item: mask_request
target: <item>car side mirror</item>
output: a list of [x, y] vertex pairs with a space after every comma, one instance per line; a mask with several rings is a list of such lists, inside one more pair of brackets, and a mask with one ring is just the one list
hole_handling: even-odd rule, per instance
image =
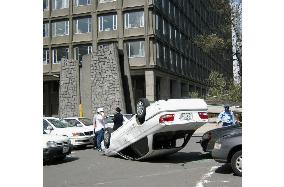
[[83, 127], [83, 125], [79, 123], [75, 125], [78, 127]]
[[51, 130], [49, 131], [53, 130], [53, 127], [49, 126], [48, 125], [47, 130]]

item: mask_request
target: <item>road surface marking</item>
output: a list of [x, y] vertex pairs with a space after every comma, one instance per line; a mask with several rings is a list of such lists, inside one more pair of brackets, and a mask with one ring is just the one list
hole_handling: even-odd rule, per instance
[[211, 181], [207, 180], [208, 177], [209, 179], [214, 172], [214, 170], [218, 168], [220, 166], [213, 166], [210, 170], [209, 172], [202, 176], [202, 177], [198, 183], [197, 182], [196, 187], [203, 187], [203, 184], [209, 183]]

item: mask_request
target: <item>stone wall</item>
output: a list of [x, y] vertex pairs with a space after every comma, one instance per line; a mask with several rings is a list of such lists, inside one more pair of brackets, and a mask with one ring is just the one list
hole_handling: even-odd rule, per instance
[[78, 90], [79, 84], [78, 86], [79, 80], [79, 66], [78, 61], [74, 60], [72, 60], [62, 59], [61, 66], [60, 76], [59, 101], [59, 117], [63, 118], [64, 117], [78, 116], [79, 112], [79, 88]]
[[122, 113], [125, 113], [125, 102], [120, 68], [119, 59], [117, 48], [115, 44], [103, 46], [98, 47], [98, 49], [92, 53], [91, 57], [90, 68], [91, 88], [91, 92], [92, 112], [94, 113], [98, 107], [103, 107], [107, 115], [108, 114], [113, 114], [116, 107], [120, 107], [122, 109]]

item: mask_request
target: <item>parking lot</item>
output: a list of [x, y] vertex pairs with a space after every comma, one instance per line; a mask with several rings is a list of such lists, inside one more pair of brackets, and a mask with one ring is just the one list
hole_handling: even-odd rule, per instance
[[80, 150], [74, 150], [63, 162], [50, 163], [44, 166], [43, 167], [43, 186], [46, 187], [81, 187], [104, 186], [128, 187], [135, 186], [165, 186], [163, 187], [172, 186], [213, 187], [227, 186], [234, 187], [241, 186], [242, 178], [234, 175], [230, 167], [230, 166], [218, 163], [213, 160], [208, 153], [204, 153], [201, 148], [196, 142], [200, 140], [200, 137], [192, 137], [186, 147], [179, 152], [167, 157], [145, 161], [134, 161], [128, 160], [118, 157], [108, 157], [103, 155], [90, 147]]

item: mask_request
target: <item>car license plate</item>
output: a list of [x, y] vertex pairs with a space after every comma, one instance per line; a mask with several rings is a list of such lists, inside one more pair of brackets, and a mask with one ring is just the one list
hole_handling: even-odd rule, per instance
[[192, 114], [190, 113], [182, 113], [180, 117], [181, 120], [191, 120], [192, 118]]
[[63, 147], [63, 153], [67, 153], [69, 149], [69, 147]]

